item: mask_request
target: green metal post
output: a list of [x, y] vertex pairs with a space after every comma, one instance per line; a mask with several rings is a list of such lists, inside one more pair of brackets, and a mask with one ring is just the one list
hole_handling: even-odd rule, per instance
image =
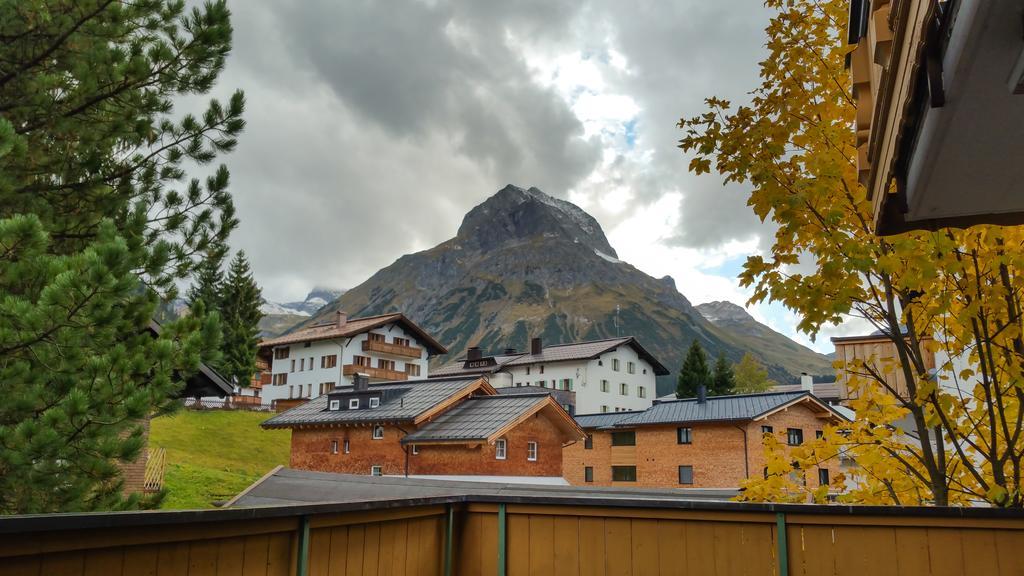
[[300, 525], [298, 537], [299, 539], [297, 549], [298, 555], [296, 567], [296, 572], [297, 576], [308, 576], [309, 541], [310, 531], [308, 517], [302, 516], [300, 519]]
[[504, 504], [498, 504], [498, 539], [497, 562], [497, 572], [498, 576], [505, 576], [506, 574], [506, 505]]
[[447, 507], [446, 545], [444, 563], [445, 561], [445, 576], [451, 576], [452, 572], [453, 529], [453, 509], [450, 503]]
[[789, 576], [788, 561], [788, 555], [787, 532], [785, 513], [779, 512], [776, 519], [778, 556], [779, 576]]

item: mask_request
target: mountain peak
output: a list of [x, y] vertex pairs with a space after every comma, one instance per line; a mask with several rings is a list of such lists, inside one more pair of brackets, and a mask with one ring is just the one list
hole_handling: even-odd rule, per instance
[[477, 246], [485, 252], [508, 242], [520, 241], [544, 235], [571, 239], [603, 254], [614, 258], [618, 255], [610, 245], [598, 221], [573, 203], [553, 197], [534, 187], [526, 189], [509, 184], [470, 211], [465, 217], [456, 236], [462, 242]]
[[757, 322], [744, 308], [734, 303], [727, 301], [715, 301], [697, 305], [695, 308], [709, 321], [716, 324], [722, 322]]

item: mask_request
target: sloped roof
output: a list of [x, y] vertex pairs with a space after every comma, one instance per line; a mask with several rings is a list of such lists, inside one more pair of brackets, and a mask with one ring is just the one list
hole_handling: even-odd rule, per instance
[[524, 353], [505, 363], [506, 366], [517, 366], [540, 363], [590, 359], [597, 357], [620, 346], [629, 345], [645, 360], [651, 365], [656, 375], [666, 375], [670, 372], [652, 355], [640, 345], [636, 338], [631, 336], [618, 338], [563, 344], [559, 344], [544, 346], [539, 354]]
[[523, 394], [473, 397], [439, 416], [402, 440], [405, 444], [428, 441], [455, 441], [478, 440], [484, 441], [539, 405], [547, 403], [549, 396], [545, 394]]
[[282, 336], [261, 341], [260, 346], [262, 348], [305, 342], [349, 337], [364, 333], [375, 328], [392, 323], [398, 323], [411, 332], [428, 348], [428, 354], [447, 354], [447, 349], [436, 341], [416, 324], [400, 313], [393, 313], [384, 315], [348, 319], [345, 324], [338, 326], [336, 322], [324, 323], [310, 326]]
[[[836, 411], [807, 391], [717, 396], [708, 397], [704, 403], [699, 403], [696, 398], [660, 401], [644, 411], [629, 413], [626, 417], [613, 419], [623, 413], [583, 416], [585, 422], [580, 422], [581, 417], [577, 417], [577, 421], [583, 428], [625, 428], [647, 425], [753, 420], [800, 401], [810, 400], [821, 412], [827, 412], [837, 418], [846, 419], [844, 415]], [[611, 417], [602, 422], [597, 416]]]
[[[822, 383], [813, 383], [811, 392], [817, 397], [826, 401], [834, 401], [842, 399], [842, 392], [844, 392], [837, 381]], [[776, 385], [771, 388], [771, 392], [795, 392], [803, 390], [802, 385], [798, 384], [782, 384]]]
[[505, 355], [505, 354], [493, 356], [496, 364], [487, 366], [472, 368], [465, 368], [464, 365], [467, 359], [461, 358], [437, 369], [433, 369], [429, 372], [431, 377], [436, 377], [457, 375], [464, 374], [486, 374], [497, 372], [506, 364], [510, 361], [524, 355], [521, 353], [513, 355]]
[[[321, 425], [325, 426], [358, 423], [366, 424], [380, 422], [409, 421], [448, 399], [458, 396], [482, 380], [476, 378], [453, 378], [449, 379], [427, 379], [373, 384], [369, 385], [370, 390], [388, 391], [378, 407], [355, 410], [328, 410], [329, 394], [322, 395], [276, 416], [260, 424], [265, 428], [283, 428], [307, 425]], [[338, 387], [332, 392], [343, 392], [353, 387]]]
[[590, 429], [607, 427], [612, 426], [620, 421], [633, 415], [642, 413], [642, 411], [627, 411], [623, 412], [616, 412], [576, 415], [575, 420], [583, 429]]

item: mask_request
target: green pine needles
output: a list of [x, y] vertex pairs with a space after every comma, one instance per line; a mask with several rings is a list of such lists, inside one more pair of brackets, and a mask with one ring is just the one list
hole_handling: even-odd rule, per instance
[[141, 420], [173, 409], [184, 377], [217, 355], [221, 331], [216, 315], [207, 315], [201, 305], [189, 317], [164, 325], [159, 338], [146, 330], [160, 301], [176, 296], [175, 283], [191, 276], [201, 255], [224, 252], [228, 235], [237, 224], [224, 165], [212, 169], [204, 181], [185, 178], [185, 166], [199, 170], [232, 149], [243, 126], [244, 97], [238, 91], [225, 103], [212, 101], [203, 115], [173, 115], [174, 97], [209, 92], [231, 47], [231, 17], [224, 1], [213, 1], [187, 11], [179, 0], [0, 0], [0, 395], [0, 514], [135, 508], [144, 503], [136, 496], [123, 496], [119, 464], [135, 460], [144, 446]]

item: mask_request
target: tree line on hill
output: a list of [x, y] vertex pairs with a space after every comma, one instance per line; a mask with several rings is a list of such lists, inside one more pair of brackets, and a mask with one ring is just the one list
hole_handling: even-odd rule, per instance
[[693, 341], [688, 351], [678, 375], [676, 393], [676, 398], [694, 398], [702, 385], [710, 396], [764, 392], [769, 390], [778, 383], [768, 378], [768, 371], [748, 352], [744, 354], [740, 362], [736, 364], [730, 364], [723, 354], [719, 354], [713, 368], [709, 367], [706, 353], [697, 341]]

